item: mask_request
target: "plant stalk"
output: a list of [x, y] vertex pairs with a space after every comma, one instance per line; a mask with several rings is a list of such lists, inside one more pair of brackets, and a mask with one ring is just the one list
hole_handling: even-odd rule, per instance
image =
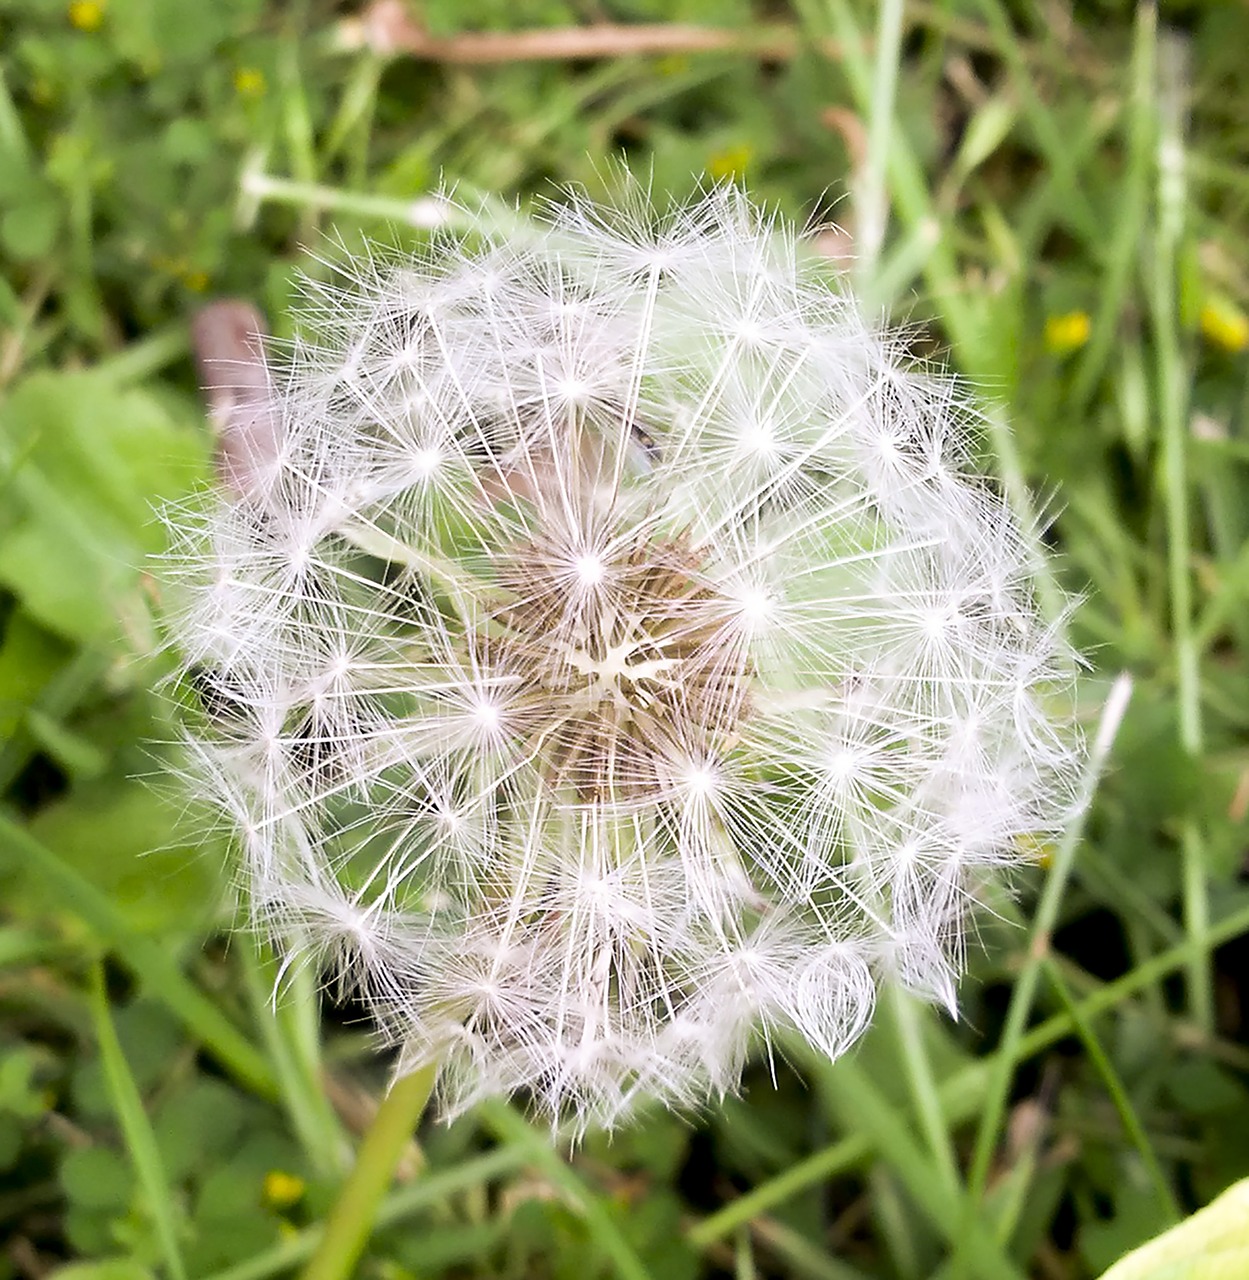
[[382, 1198], [389, 1189], [398, 1161], [428, 1103], [437, 1073], [437, 1064], [430, 1064], [396, 1080], [382, 1102], [362, 1142], [355, 1163], [326, 1222], [324, 1233], [300, 1280], [349, 1280], [372, 1231]]

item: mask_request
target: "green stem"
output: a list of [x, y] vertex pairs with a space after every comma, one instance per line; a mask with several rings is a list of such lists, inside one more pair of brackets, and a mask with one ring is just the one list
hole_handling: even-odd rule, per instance
[[[1188, 89], [1183, 48], [1176, 37], [1160, 45], [1158, 62], [1157, 215], [1151, 294], [1158, 380], [1157, 386], [1161, 433], [1160, 478], [1166, 518], [1168, 580], [1171, 604], [1180, 744], [1186, 756], [1198, 762], [1203, 752], [1200, 657], [1193, 629], [1192, 578], [1193, 553], [1189, 485], [1188, 451], [1190, 438], [1188, 404], [1190, 375], [1182, 349], [1178, 286], [1186, 204], [1183, 107]], [[1181, 821], [1180, 834], [1184, 925], [1189, 937], [1199, 941], [1209, 929], [1209, 898], [1205, 834], [1198, 818], [1189, 814]], [[1208, 1036], [1215, 1028], [1213, 980], [1207, 959], [1195, 952], [1186, 974], [1191, 1015]]]
[[357, 1155], [356, 1162], [327, 1221], [324, 1234], [301, 1280], [344, 1280], [351, 1275], [373, 1229], [382, 1198], [390, 1187], [396, 1166], [425, 1109], [436, 1078], [437, 1064], [429, 1064], [395, 1081], [376, 1113]]
[[570, 1206], [583, 1220], [587, 1229], [610, 1261], [618, 1280], [650, 1280], [650, 1273], [622, 1232], [609, 1208], [584, 1182], [578, 1172], [557, 1150], [547, 1134], [539, 1133], [511, 1105], [497, 1100], [480, 1105], [477, 1115], [500, 1142], [526, 1151], [531, 1161], [562, 1194]]
[[967, 1205], [969, 1214], [974, 1214], [983, 1196], [1020, 1049], [1054, 928], [1057, 923], [1063, 894], [1070, 877], [1089, 805], [1107, 761], [1133, 689], [1130, 677], [1122, 674], [1112, 687], [1105, 704], [1100, 725], [1091, 750], [1076, 818], [1069, 824], [1057, 846], [1035, 914], [1032, 943], [1024, 966], [1016, 980], [1008, 1009], [999, 1052], [992, 1061], [991, 1086], [985, 1101], [967, 1183]]
[[946, 1121], [942, 1111], [937, 1083], [923, 1038], [923, 1033], [915, 997], [895, 986], [890, 993], [892, 1010], [904, 1068], [912, 1099], [913, 1110], [933, 1158], [933, 1164], [945, 1191], [952, 1196], [961, 1190], [956, 1156]]
[[1184, 1215], [1159, 1161], [1153, 1145], [1137, 1113], [1126, 1088], [1111, 1060], [1074, 997], [1053, 957], [1047, 957], [1043, 965], [1053, 988], [1085, 1047], [1093, 1066], [1102, 1079], [1127, 1134], [1136, 1148], [1153, 1186], [1161, 1211], [1170, 1224], [1178, 1222]]
[[861, 281], [870, 282], [874, 276], [879, 255], [884, 243], [889, 211], [887, 173], [901, 45], [904, 6], [902, 0], [882, 0], [878, 13], [877, 45], [872, 74], [867, 154], [863, 170], [857, 181], [856, 218], [859, 241], [856, 266]]

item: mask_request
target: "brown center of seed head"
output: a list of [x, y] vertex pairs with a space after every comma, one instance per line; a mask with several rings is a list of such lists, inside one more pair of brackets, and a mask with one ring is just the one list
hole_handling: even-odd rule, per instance
[[514, 547], [499, 576], [509, 602], [495, 613], [490, 665], [510, 676], [533, 752], [549, 784], [572, 789], [581, 801], [636, 800], [664, 785], [682, 765], [727, 748], [745, 712], [750, 660], [734, 624], [732, 604], [707, 581], [704, 557], [686, 535], [655, 537], [642, 533], [605, 551], [570, 556], [567, 549], [544, 537]]

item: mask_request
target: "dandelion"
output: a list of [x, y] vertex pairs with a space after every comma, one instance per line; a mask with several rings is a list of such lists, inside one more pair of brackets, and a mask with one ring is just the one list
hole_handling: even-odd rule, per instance
[[191, 771], [234, 830], [252, 921], [360, 996], [401, 1051], [401, 1073], [437, 1065], [442, 1112], [452, 1116], [486, 1095], [522, 1091], [534, 1109], [578, 1127], [616, 1123], [644, 1098], [685, 1107], [734, 1089], [751, 1046], [796, 1034], [833, 1059], [865, 1029], [879, 983], [893, 980], [952, 1008], [967, 919], [987, 877], [1022, 862], [1071, 812], [1080, 747], [1060, 706], [1073, 658], [1034, 600], [1037, 542], [967, 461], [976, 415], [956, 386], [908, 361], [901, 339], [880, 335], [789, 231], [727, 186], [659, 215], [634, 191], [608, 209], [573, 194], [518, 238], [468, 210], [410, 257], [357, 263], [349, 289], [312, 291], [305, 335], [273, 376], [280, 435], [200, 518], [180, 517], [178, 640], [205, 715], [187, 734]]

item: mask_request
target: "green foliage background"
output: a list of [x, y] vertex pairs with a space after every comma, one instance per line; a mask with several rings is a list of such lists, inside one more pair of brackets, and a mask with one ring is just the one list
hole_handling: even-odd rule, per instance
[[[1069, 874], [1062, 849], [984, 917], [958, 1021], [890, 997], [861, 1048], [831, 1068], [790, 1045], [750, 1070], [743, 1095], [699, 1117], [656, 1116], [564, 1159], [515, 1107], [492, 1105], [449, 1128], [428, 1127], [388, 1201], [362, 1276], [691, 1278], [697, 1275], [1081, 1280], [1249, 1172], [1249, 892], [1244, 884], [1249, 805], [1249, 217], [1249, 10], [1242, 4], [1042, 0], [757, 0], [412, 0], [407, 13], [443, 44], [433, 60], [361, 45], [358, 8], [313, 0], [0, 0], [0, 1243], [0, 1277], [264, 1280], [305, 1259], [386, 1072], [361, 1025], [297, 974], [273, 1012], [274, 961], [229, 929], [220, 842], [161, 780], [167, 723], [154, 509], [208, 482], [211, 446], [188, 357], [187, 318], [211, 295], [247, 296], [289, 333], [297, 273], [317, 273], [371, 236], [410, 240], [412, 204], [443, 181], [524, 200], [564, 180], [602, 186], [607, 158], [623, 153], [663, 191], [688, 192], [700, 174], [738, 181], [800, 222], [837, 222], [871, 305], [915, 325], [917, 350], [941, 355], [979, 384], [1014, 430], [990, 429], [985, 464], [1044, 499], [1064, 587], [1083, 596], [1073, 629], [1092, 666], [1082, 694], [1091, 727], [1116, 672], [1132, 672], [1135, 692]], [[731, 33], [731, 48], [690, 52], [670, 24], [667, 52], [468, 65], [450, 59], [464, 33], [606, 23], [700, 24]], [[890, 211], [879, 254], [863, 229]], [[1032, 929], [1038, 894], [1054, 930]]]

